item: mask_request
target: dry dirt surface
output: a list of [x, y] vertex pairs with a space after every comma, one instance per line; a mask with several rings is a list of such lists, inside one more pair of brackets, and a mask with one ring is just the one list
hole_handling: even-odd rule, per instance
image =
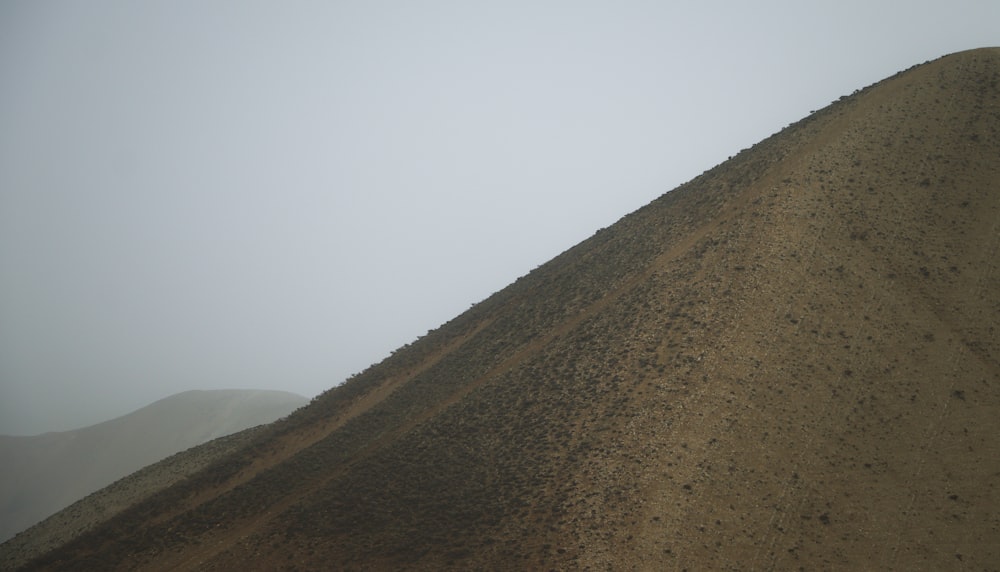
[[255, 437], [254, 442], [27, 565], [26, 569], [197, 570], [1000, 570], [1000, 271], [1000, 48], [951, 55], [917, 66], [839, 100], [625, 217]]

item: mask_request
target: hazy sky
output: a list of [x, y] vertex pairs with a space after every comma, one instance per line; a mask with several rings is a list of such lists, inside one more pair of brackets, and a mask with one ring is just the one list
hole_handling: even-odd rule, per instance
[[314, 396], [432, 329], [618, 218], [833, 100], [910, 66], [958, 50], [1000, 44], [1000, 3], [995, 0], [789, 2], [627, 1], [281, 1], [0, 1], [0, 433], [25, 434], [74, 428], [117, 416], [181, 390], [218, 388], [272, 388]]

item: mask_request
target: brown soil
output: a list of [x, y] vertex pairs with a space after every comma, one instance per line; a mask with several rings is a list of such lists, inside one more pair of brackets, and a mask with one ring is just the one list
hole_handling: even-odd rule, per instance
[[398, 569], [877, 570], [1000, 569], [1000, 444], [1000, 357], [998, 262], [1000, 231], [1000, 48], [958, 53], [912, 69], [849, 96], [774, 135], [597, 234], [262, 433], [248, 446], [29, 565], [30, 569]]

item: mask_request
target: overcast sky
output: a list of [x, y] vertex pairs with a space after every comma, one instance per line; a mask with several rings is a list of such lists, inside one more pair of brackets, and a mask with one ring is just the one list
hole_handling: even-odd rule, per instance
[[31, 434], [90, 425], [187, 389], [268, 388], [314, 396], [441, 324], [589, 235], [832, 100], [918, 63], [964, 49], [1000, 44], [1000, 3], [993, 0], [789, 2], [430, 0], [293, 2], [3, 0], [0, 4], [0, 434]]

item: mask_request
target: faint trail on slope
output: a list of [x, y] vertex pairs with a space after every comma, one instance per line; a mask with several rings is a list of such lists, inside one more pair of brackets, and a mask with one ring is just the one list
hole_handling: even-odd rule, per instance
[[[364, 413], [385, 399], [401, 386], [471, 339], [496, 319], [492, 318], [482, 322], [469, 332], [457, 338], [436, 352], [431, 354], [417, 366], [405, 373], [389, 378], [362, 396], [347, 410], [325, 423], [319, 431], [308, 431], [305, 436], [299, 433], [279, 437], [279, 442], [285, 445], [281, 450], [268, 456], [262, 462], [258, 456], [250, 467], [242, 471], [235, 479], [231, 479], [200, 495], [149, 522], [153, 524], [165, 522], [183, 513], [224, 494], [249, 481], [260, 472], [277, 465], [325, 438], [354, 418]], [[202, 564], [246, 537], [249, 533], [325, 485], [357, 460], [368, 455], [360, 455], [344, 466], [340, 467], [318, 483], [295, 495], [288, 496], [270, 507], [247, 523], [227, 532], [216, 542], [213, 538], [179, 563], [161, 557], [150, 569], [155, 570], [169, 570], [188, 567], [193, 564]]]
[[[928, 420], [926, 432], [922, 442], [924, 451], [930, 451], [941, 432], [944, 419], [948, 414], [951, 398], [945, 398], [936, 417]], [[965, 360], [966, 348], [965, 343], [959, 343], [957, 349], [952, 355], [949, 368], [951, 372], [950, 383], [947, 394], [952, 395], [955, 391], [958, 378], [957, 371], [960, 363]], [[977, 298], [991, 281], [994, 265], [989, 263], [979, 274], [972, 297]], [[993, 224], [990, 232], [992, 237], [989, 260], [996, 261], [1000, 247], [1000, 219]], [[888, 563], [883, 558], [882, 567], [887, 566], [896, 559], [902, 540], [902, 529], [897, 529], [891, 549], [886, 551]], [[916, 469], [908, 480], [908, 488], [913, 490], [913, 484], [923, 472], [927, 457], [927, 454], [921, 456]], [[916, 502], [917, 491], [912, 491], [904, 514], [910, 514]]]

